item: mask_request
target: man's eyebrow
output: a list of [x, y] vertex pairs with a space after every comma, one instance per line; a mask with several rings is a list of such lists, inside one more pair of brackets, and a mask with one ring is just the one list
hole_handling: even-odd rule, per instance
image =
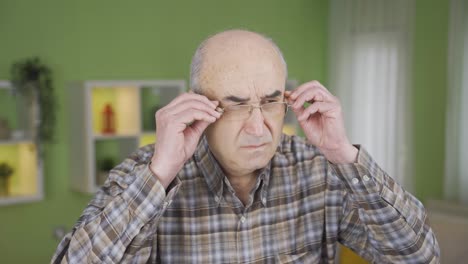
[[283, 94], [282, 93], [280, 90], [277, 90], [272, 93], [264, 96], [263, 95], [262, 99], [274, 98], [279, 96]]
[[244, 102], [248, 102], [250, 100], [249, 96], [248, 98], [244, 98], [232, 95], [228, 96], [227, 96], [222, 99], [224, 101], [230, 101], [238, 103]]
[[[250, 97], [245, 98], [232, 95], [228, 96], [227, 96], [222, 99], [224, 101], [230, 101], [238, 103], [247, 102], [250, 100]], [[279, 96], [283, 93], [279, 90], [277, 90], [272, 93], [264, 96], [263, 95], [262, 100], [272, 98], [274, 98]]]

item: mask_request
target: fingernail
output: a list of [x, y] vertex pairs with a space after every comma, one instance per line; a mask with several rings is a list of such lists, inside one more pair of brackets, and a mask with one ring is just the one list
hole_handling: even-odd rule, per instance
[[216, 107], [215, 110], [217, 113], [222, 114], [224, 111], [222, 108], [218, 107]]

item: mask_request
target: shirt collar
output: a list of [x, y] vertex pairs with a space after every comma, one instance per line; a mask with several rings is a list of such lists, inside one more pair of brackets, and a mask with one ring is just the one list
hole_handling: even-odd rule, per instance
[[[200, 141], [194, 154], [194, 158], [197, 165], [205, 179], [209, 188], [215, 196], [215, 200], [219, 204], [222, 198], [224, 185], [224, 178], [226, 177], [217, 161], [210, 150], [206, 137], [207, 136], [202, 136]], [[268, 188], [270, 179], [271, 165], [271, 159], [266, 167], [259, 171], [259, 176], [257, 180], [260, 181], [260, 199], [262, 204], [266, 207], [267, 200]]]

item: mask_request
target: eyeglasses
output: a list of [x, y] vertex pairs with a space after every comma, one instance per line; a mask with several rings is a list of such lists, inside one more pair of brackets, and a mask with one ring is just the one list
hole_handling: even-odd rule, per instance
[[259, 108], [266, 119], [271, 119], [281, 117], [287, 112], [289, 105], [285, 102], [269, 102], [257, 106], [250, 104], [244, 104], [232, 105], [224, 107], [217, 107], [216, 110], [217, 112], [222, 113], [221, 119], [233, 121], [238, 121], [245, 120], [249, 118], [254, 109]]

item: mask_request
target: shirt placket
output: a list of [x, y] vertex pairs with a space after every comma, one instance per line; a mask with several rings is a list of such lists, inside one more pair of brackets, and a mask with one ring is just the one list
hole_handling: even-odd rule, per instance
[[237, 222], [236, 239], [237, 263], [244, 263], [250, 261], [253, 257], [255, 249], [253, 248], [251, 230], [251, 224], [249, 212], [251, 211], [255, 201], [255, 194], [260, 192], [259, 188], [261, 181], [259, 181], [250, 195], [249, 202], [245, 208], [241, 201], [236, 196], [234, 191], [227, 181], [230, 199], [233, 207], [234, 212], [238, 218]]
[[238, 263], [243, 263], [248, 262], [249, 258], [252, 254], [252, 250], [253, 250], [250, 239], [250, 235], [249, 220], [246, 213], [241, 215], [240, 216], [237, 225], [236, 244], [238, 260]]

